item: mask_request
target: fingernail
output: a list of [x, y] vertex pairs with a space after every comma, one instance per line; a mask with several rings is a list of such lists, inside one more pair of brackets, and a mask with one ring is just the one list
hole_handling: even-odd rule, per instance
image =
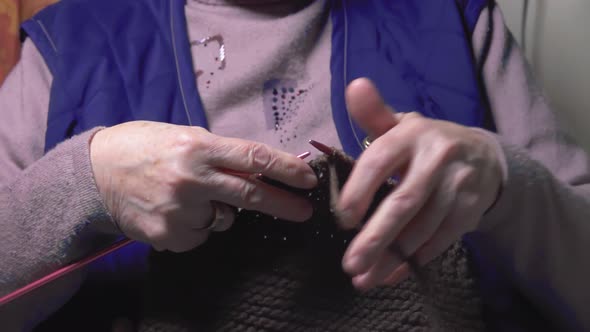
[[367, 274], [359, 276], [353, 278], [352, 281], [353, 285], [356, 289], [362, 293], [366, 292], [370, 290], [375, 286], [371, 284], [371, 283], [367, 281]]
[[398, 285], [408, 277], [406, 276], [398, 276], [391, 279], [386, 280], [383, 285], [386, 286], [390, 286], [394, 287]]
[[343, 264], [343, 267], [346, 272], [350, 274], [356, 274], [357, 272], [358, 267], [359, 263], [359, 255], [355, 255], [350, 257], [345, 257]]
[[402, 282], [409, 278], [410, 274], [406, 271], [400, 272], [402, 273], [396, 273], [396, 271], [393, 272], [393, 273], [386, 278], [382, 284], [388, 286], [396, 286], [400, 284]]
[[368, 291], [368, 288], [363, 285], [362, 282], [358, 281], [358, 278], [353, 278], [352, 281], [353, 287], [358, 291], [361, 293], [364, 293]]

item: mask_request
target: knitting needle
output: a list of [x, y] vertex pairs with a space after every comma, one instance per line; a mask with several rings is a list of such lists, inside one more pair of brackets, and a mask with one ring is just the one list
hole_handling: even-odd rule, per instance
[[[123, 239], [107, 248], [100, 251], [77, 262], [72, 263], [49, 274], [18, 289], [4, 296], [0, 297], [0, 306], [4, 305], [18, 298], [27, 294], [36, 289], [68, 274], [80, 269], [105, 256], [131, 244], [136, 241], [129, 239]], [[296, 156], [302, 160], [308, 157], [312, 154], [308, 151]], [[256, 174], [257, 179], [263, 180], [264, 176], [261, 174]]]
[[113, 245], [77, 262], [71, 264], [57, 270], [35, 281], [0, 298], [0, 306], [4, 305], [34, 290], [59, 278], [75, 271], [115, 251], [127, 246], [133, 242], [135, 242], [129, 239], [123, 239]]
[[305, 159], [311, 155], [311, 152], [307, 151], [308, 152], [305, 152], [297, 156], [297, 158], [301, 159]]
[[336, 151], [335, 149], [319, 142], [314, 140], [309, 140], [309, 144], [310, 144], [314, 147], [321, 152], [322, 152], [327, 155], [334, 155]]
[[[336, 205], [339, 199], [339, 186], [337, 174], [335, 167], [333, 163], [328, 163], [329, 175], [329, 181], [330, 203], [330, 207], [334, 214], [337, 215]], [[340, 222], [340, 217], [336, 219]]]
[[[265, 181], [269, 181], [269, 179], [265, 177], [262, 173], [254, 173], [238, 172], [227, 169], [223, 169], [223, 171], [229, 174], [255, 180]], [[304, 160], [312, 154], [308, 151], [298, 155], [297, 158]]]

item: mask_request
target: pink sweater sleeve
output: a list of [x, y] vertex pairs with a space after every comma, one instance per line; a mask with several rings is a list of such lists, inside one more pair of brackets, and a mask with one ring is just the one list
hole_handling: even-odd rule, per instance
[[[116, 228], [104, 206], [94, 180], [89, 155], [89, 142], [98, 128], [82, 134], [64, 142], [48, 153], [43, 154], [51, 76], [39, 53], [31, 42], [27, 41], [24, 46], [21, 60], [0, 89], [0, 297], [112, 241], [117, 234]], [[28, 301], [27, 312], [42, 319], [43, 314], [35, 312], [35, 308], [48, 313], [67, 300], [78, 284], [59, 282], [55, 285], [38, 291], [44, 294], [45, 301], [40, 300], [39, 294], [32, 295], [37, 301]], [[7, 308], [0, 308], [0, 322], [25, 322], [31, 318], [14, 308], [15, 304]]]
[[[493, 137], [504, 160], [504, 183], [503, 190], [496, 204], [483, 219], [480, 229], [502, 256], [507, 257], [514, 277], [523, 292], [536, 303], [543, 305], [550, 303], [537, 286], [547, 287], [571, 310], [585, 330], [590, 328], [590, 292], [587, 286], [590, 276], [590, 266], [587, 255], [590, 250], [590, 162], [588, 156], [557, 124], [556, 116], [549, 106], [540, 89], [536, 86], [523, 55], [505, 26], [501, 11], [497, 7], [491, 15], [486, 9], [477, 24], [473, 40], [476, 58], [481, 64], [484, 58], [483, 79], [498, 133]], [[485, 55], [485, 42], [487, 36], [491, 37], [491, 46]], [[553, 309], [546, 305], [547, 315], [551, 314]], [[494, 24], [489, 24], [491, 17]]]

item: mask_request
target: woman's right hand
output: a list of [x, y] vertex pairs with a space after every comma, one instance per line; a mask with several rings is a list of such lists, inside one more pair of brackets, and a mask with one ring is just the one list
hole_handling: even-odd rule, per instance
[[[312, 205], [303, 198], [241, 174], [262, 174], [267, 177], [297, 188], [308, 189], [313, 188], [317, 182], [315, 174], [305, 162], [292, 155], [255, 142], [217, 136], [202, 128], [182, 126], [156, 122], [134, 121], [104, 129], [96, 133], [91, 142], [91, 160], [97, 186], [108, 210], [112, 215], [122, 232], [129, 238], [151, 244], [156, 250], [187, 251], [203, 243], [210, 233], [206, 229], [214, 217], [212, 202], [218, 202], [267, 214], [293, 221], [303, 221], [312, 216]], [[221, 231], [230, 227], [235, 216], [231, 212], [215, 230]]]

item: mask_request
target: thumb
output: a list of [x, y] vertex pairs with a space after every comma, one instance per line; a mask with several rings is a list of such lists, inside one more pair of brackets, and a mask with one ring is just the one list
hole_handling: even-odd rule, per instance
[[395, 116], [393, 109], [385, 104], [379, 92], [375, 86], [369, 79], [364, 78], [360, 78], [351, 82], [346, 89], [346, 102], [348, 111], [352, 117], [359, 125], [362, 129], [366, 131], [370, 139], [374, 140], [382, 135], [399, 123]]

